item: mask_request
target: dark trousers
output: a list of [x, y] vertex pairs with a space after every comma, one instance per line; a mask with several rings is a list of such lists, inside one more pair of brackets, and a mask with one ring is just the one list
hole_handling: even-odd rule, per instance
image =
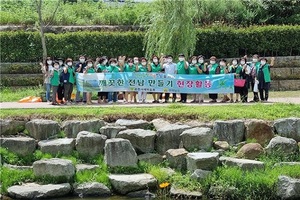
[[248, 100], [248, 87], [247, 86], [243, 86], [245, 87], [241, 88], [240, 93], [241, 97], [241, 101], [243, 102], [247, 102]]
[[264, 86], [262, 87], [261, 88], [259, 84], [259, 90], [260, 98], [263, 102], [264, 100], [267, 101], [268, 99], [269, 93], [270, 83], [264, 83]]
[[187, 100], [187, 93], [182, 93], [180, 94], [181, 98], [180, 100], [186, 102]]
[[212, 94], [209, 94], [209, 98], [215, 100], [218, 98], [218, 94], [214, 94], [216, 93]]
[[102, 100], [104, 100], [108, 99], [108, 92], [98, 92], [98, 97]]
[[[254, 94], [253, 101], [257, 102], [258, 100], [259, 102], [258, 92], [253, 92], [253, 96]], [[255, 81], [253, 81], [255, 80], [251, 81], [251, 86], [252, 92], [254, 88], [254, 85]]]
[[56, 97], [58, 89], [58, 86], [52, 86], [52, 103], [58, 103], [56, 101]]
[[64, 83], [64, 97], [65, 101], [71, 101], [71, 96], [73, 88], [73, 84], [69, 83]]
[[[170, 93], [165, 93], [165, 101], [168, 101], [169, 99]], [[176, 98], [176, 93], [172, 93], [173, 95], [173, 100], [177, 99]]]
[[58, 100], [62, 100], [64, 96], [64, 86], [60, 84], [58, 87], [57, 93], [58, 97]]

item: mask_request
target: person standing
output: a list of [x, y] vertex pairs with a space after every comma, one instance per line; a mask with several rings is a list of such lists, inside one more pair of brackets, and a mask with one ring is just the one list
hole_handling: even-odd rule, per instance
[[[112, 73], [119, 73], [121, 70], [117, 63], [118, 63], [118, 62], [116, 58], [111, 58], [109, 61], [109, 66], [107, 68], [107, 72]], [[108, 103], [111, 104], [115, 102], [117, 102], [118, 99], [117, 98], [118, 92], [108, 92]]]
[[245, 85], [240, 90], [241, 101], [244, 103], [248, 102], [248, 91], [250, 87], [250, 73], [251, 69], [249, 65], [248, 66], [246, 57], [242, 57], [240, 60], [240, 65], [239, 65], [242, 69], [240, 74], [240, 78], [245, 80]]
[[[102, 56], [102, 57], [96, 59], [95, 66], [96, 64], [96, 73], [103, 73], [107, 72], [107, 64], [108, 60], [106, 56]], [[109, 101], [107, 101], [108, 97], [108, 92], [98, 92], [98, 104], [103, 103], [101, 102], [106, 103]]]
[[[141, 59], [141, 64], [137, 67], [136, 68], [136, 72], [148, 72], [148, 70], [147, 59], [143, 57]], [[145, 91], [139, 90], [138, 93], [138, 97], [139, 103], [146, 103], [147, 96], [147, 92]]]
[[270, 66], [271, 68], [274, 64], [274, 57], [271, 58], [271, 63], [269, 64], [267, 63], [267, 59], [265, 58], [261, 58], [260, 63], [260, 65], [256, 72], [257, 76], [257, 80], [259, 81], [258, 87], [261, 101], [263, 102], [267, 102], [269, 95], [270, 81], [271, 83], [270, 72]]
[[51, 79], [50, 80], [52, 88], [52, 105], [58, 105], [56, 98], [57, 98], [57, 93], [58, 87], [60, 84], [60, 76], [59, 67], [59, 63], [56, 61], [53, 66], [54, 66], [53, 70], [52, 70], [50, 75]]
[[[161, 72], [162, 68], [159, 62], [159, 58], [155, 55], [152, 56], [152, 61], [150, 65], [148, 66], [148, 70], [149, 72], [153, 72], [156, 73]], [[162, 94], [160, 93], [153, 92], [152, 94], [153, 98], [154, 99], [152, 103], [159, 103], [159, 96]]]
[[[240, 79], [240, 75], [242, 70], [242, 68], [239, 64], [238, 66], [238, 59], [234, 59], [232, 60], [232, 64], [233, 65], [229, 66], [229, 73], [233, 73], [234, 74], [234, 78], [236, 79]], [[234, 92], [236, 96], [236, 100], [235, 101], [236, 103], [239, 102], [239, 95], [241, 91], [241, 87], [234, 86]], [[230, 102], [232, 103], [234, 102], [233, 100], [234, 96], [233, 98], [233, 93], [230, 93], [230, 100], [231, 98]]]
[[75, 77], [74, 79], [75, 74], [75, 70], [73, 66], [73, 62], [71, 58], [69, 58], [66, 60], [66, 64], [64, 68], [63, 67], [63, 72], [62, 74], [63, 78], [64, 96], [65, 104], [67, 104], [71, 103], [71, 97], [73, 89], [73, 85], [75, 82]]
[[[87, 59], [86, 66], [83, 71], [84, 74], [89, 73], [95, 73], [95, 70], [93, 62], [90, 58], [88, 61]], [[92, 103], [92, 92], [86, 92], [86, 103], [89, 105], [93, 104]]]
[[[185, 59], [185, 55], [183, 54], [179, 54], [179, 61], [176, 66], [177, 75], [178, 74], [187, 74], [188, 70], [189, 64]], [[187, 99], [187, 93], [180, 93], [181, 99], [177, 102], [186, 103]]]
[[[136, 71], [136, 67], [133, 63], [133, 59], [132, 58], [128, 58], [126, 63], [123, 69], [123, 72], [134, 72]], [[130, 103], [133, 103], [136, 98], [136, 93], [133, 91], [126, 91], [125, 94], [125, 104], [126, 102]], [[130, 98], [129, 100], [129, 96], [130, 94]]]
[[255, 53], [252, 57], [252, 62], [250, 66], [251, 67], [250, 72], [250, 83], [253, 93], [253, 100], [249, 101], [252, 102], [257, 102], [259, 101], [258, 92], [254, 90], [255, 83], [257, 80], [257, 74], [256, 74], [259, 68], [260, 64], [259, 60], [259, 56], [256, 54]]
[[[165, 73], [165, 74], [169, 74], [172, 75], [176, 74], [176, 65], [177, 64], [173, 63], [173, 59], [172, 55], [168, 55], [167, 57], [166, 55], [166, 63], [163, 64], [163, 69]], [[169, 99], [170, 93], [165, 93], [165, 99], [164, 103], [169, 103]], [[176, 93], [173, 93], [172, 96], [172, 102], [174, 103], [176, 100]]]
[[44, 83], [46, 88], [46, 92], [45, 94], [47, 103], [50, 103], [51, 84], [51, 80], [50, 82], [51, 76], [50, 78], [51, 73], [53, 70], [53, 61], [51, 57], [47, 57], [45, 61], [45, 63], [40, 63], [41, 67], [41, 70], [44, 75]]
[[[220, 74], [220, 67], [216, 62], [216, 58], [215, 56], [211, 56], [210, 59], [210, 63], [207, 68], [208, 73], [211, 75], [216, 74]], [[211, 103], [215, 103], [217, 102], [218, 94], [214, 93], [210, 93], [212, 94], [209, 94], [209, 98], [212, 99], [208, 102]]]
[[[85, 61], [86, 59], [84, 55], [82, 55], [79, 57], [79, 61], [76, 65], [75, 68], [75, 72], [78, 73], [83, 73], [84, 68], [86, 67], [86, 63]], [[80, 98], [80, 91], [77, 91], [76, 94], [76, 103], [79, 103], [81, 101]], [[82, 98], [83, 103], [86, 103], [86, 92], [83, 92], [83, 100]]]
[[[191, 61], [188, 68], [188, 74], [192, 75], [196, 75], [204, 73], [203, 72], [200, 67], [199, 63], [197, 62], [197, 58], [198, 57], [195, 56], [191, 57]], [[189, 103], [199, 103], [200, 101], [199, 96], [200, 98], [200, 94], [192, 94], [193, 98], [193, 100]]]

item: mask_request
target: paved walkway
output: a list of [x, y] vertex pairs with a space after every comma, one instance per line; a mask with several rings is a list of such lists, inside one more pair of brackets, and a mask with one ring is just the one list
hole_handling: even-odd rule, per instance
[[[128, 107], [151, 107], [164, 106], [171, 105], [171, 103], [166, 104], [162, 103], [158, 103], [154, 104], [152, 103], [138, 104], [125, 104], [122, 102], [120, 102], [112, 104], [97, 104], [95, 100], [93, 105], [80, 104], [64, 105], [54, 106], [44, 102], [34, 103], [26, 103], [10, 102], [6, 102], [0, 103], [0, 108], [3, 109], [9, 109], [16, 108], [14, 109], [31, 108], [59, 108], [75, 106], [86, 107], [111, 107], [115, 106]], [[265, 104], [276, 103], [287, 103], [300, 104], [300, 97], [298, 98], [293, 97], [289, 97], [285, 98], [270, 98], [270, 100]], [[200, 104], [196, 103], [187, 103], [182, 105], [193, 106], [208, 106], [219, 105], [217, 106], [226, 105], [237, 105], [234, 103], [208, 103], [209, 100], [205, 100], [205, 103]], [[242, 105], [251, 105], [254, 103], [246, 103]]]

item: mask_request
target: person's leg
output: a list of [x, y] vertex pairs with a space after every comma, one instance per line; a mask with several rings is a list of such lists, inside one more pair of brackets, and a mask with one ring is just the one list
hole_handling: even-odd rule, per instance
[[126, 91], [124, 97], [125, 101], [123, 102], [127, 103], [125, 102], [129, 102], [128, 95], [129, 97], [129, 93], [127, 92]]
[[233, 102], [233, 93], [230, 93], [230, 102]]
[[63, 87], [64, 89], [64, 99], [66, 104], [69, 99], [69, 95], [68, 97], [69, 93], [69, 84], [68, 83], [64, 83]]
[[46, 98], [47, 102], [50, 102], [50, 98], [51, 88], [51, 84], [50, 83], [46, 83]]
[[199, 103], [203, 103], [204, 101], [204, 95], [203, 94], [199, 94]]
[[176, 100], [176, 93], [174, 93], [172, 94], [173, 98], [172, 96], [172, 102], [174, 103]]
[[76, 99], [75, 100], [76, 102], [80, 102], [80, 91], [77, 90], [76, 95]]
[[170, 93], [165, 93], [165, 102], [168, 102], [169, 100]]
[[118, 92], [114, 92], [113, 95], [113, 101], [116, 102], [118, 101]]
[[156, 99], [157, 101], [156, 97], [156, 93], [152, 93], [153, 98], [153, 102], [151, 103], [156, 103]]
[[69, 83], [70, 87], [69, 92], [69, 96], [68, 94], [69, 98], [70, 103], [72, 100], [73, 86], [73, 84], [71, 83]]
[[187, 99], [187, 93], [182, 93], [182, 98], [181, 96], [182, 101], [180, 102], [185, 103], [186, 103]]
[[143, 92], [142, 96], [144, 104], [146, 102], [147, 96], [147, 92]]
[[141, 102], [142, 102], [142, 91], [138, 91], [138, 101]]
[[86, 97], [86, 92], [83, 92], [83, 102], [86, 102], [87, 98]]
[[113, 97], [111, 96], [113, 96], [112, 92], [108, 92], [108, 102], [111, 103], [112, 103]]
[[259, 93], [261, 101], [264, 101], [264, 93], [263, 89], [259, 89]]
[[52, 86], [52, 103], [53, 105], [57, 104], [56, 99], [57, 94], [58, 86]]

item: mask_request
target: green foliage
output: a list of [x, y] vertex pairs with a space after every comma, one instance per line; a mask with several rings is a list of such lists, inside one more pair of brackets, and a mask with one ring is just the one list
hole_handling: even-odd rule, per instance
[[[1, 102], [17, 101], [25, 97], [30, 96], [36, 96], [38, 97], [42, 95], [40, 95], [44, 90], [44, 88], [40, 85], [41, 86], [27, 87], [1, 87], [0, 92], [1, 92], [0, 101]], [[27, 130], [22, 131], [26, 134], [29, 134]]]
[[13, 185], [21, 184], [23, 182], [31, 182], [35, 180], [35, 178], [32, 170], [23, 170], [11, 169], [6, 167], [0, 166], [1, 187], [1, 189], [0, 193], [3, 194], [7, 193], [7, 188]]
[[4, 87], [8, 87], [33, 86], [37, 86], [43, 84], [44, 80], [43, 79], [42, 73], [40, 76], [16, 76], [12, 74], [13, 75], [2, 75], [1, 80], [1, 86]]
[[34, 159], [37, 160], [46, 159], [50, 159], [54, 157], [50, 154], [47, 154], [40, 151], [41, 150], [36, 150], [34, 153]]
[[[282, 56], [299, 55], [300, 51], [300, 40], [296, 39], [300, 37], [300, 26], [270, 26], [242, 28], [236, 28], [220, 26], [214, 26], [214, 27], [197, 30], [197, 41], [195, 51], [192, 51], [193, 45], [187, 41], [182, 47], [177, 46], [173, 51], [163, 49], [155, 52], [168, 54], [174, 51], [180, 52], [189, 51], [185, 48], [191, 48], [188, 54], [203, 55], [207, 57], [213, 55], [220, 57], [237, 57], [257, 53], [263, 56]], [[70, 57], [77, 61], [79, 55], [86, 54], [88, 57], [95, 58], [101, 55], [105, 55], [109, 57], [115, 57], [119, 55], [126, 55], [130, 57], [136, 56], [141, 57], [145, 55], [143, 48], [144, 32], [86, 32], [71, 32], [59, 34], [46, 33], [46, 40], [48, 47], [48, 52], [49, 56]], [[24, 32], [20, 31], [12, 32], [0, 32], [1, 45], [7, 47], [2, 49], [0, 53], [3, 62], [28, 62], [32, 61], [37, 62], [41, 61], [42, 54], [40, 40], [38, 32]], [[147, 37], [145, 37], [150, 42], [156, 41]], [[148, 46], [154, 50], [156, 48]]]
[[182, 189], [184, 189], [188, 191], [199, 191], [201, 188], [201, 184], [196, 180], [191, 178], [191, 174], [190, 173], [184, 174], [177, 172], [175, 174], [171, 176], [170, 180], [172, 185], [177, 188]]
[[41, 73], [41, 69], [39, 65], [36, 63], [25, 63], [27, 64], [19, 63], [13, 63], [3, 64], [2, 62], [0, 70], [1, 74], [39, 74]]
[[35, 177], [36, 181], [42, 184], [57, 184], [69, 182], [69, 183], [73, 183], [74, 181], [74, 177], [68, 178], [65, 176], [58, 176], [56, 177], [48, 175], [45, 175], [41, 176], [37, 176]]
[[33, 155], [27, 155], [25, 156], [16, 154], [7, 150], [6, 148], [0, 147], [0, 150], [1, 164], [5, 163], [13, 165], [31, 165], [34, 160], [34, 159]]

